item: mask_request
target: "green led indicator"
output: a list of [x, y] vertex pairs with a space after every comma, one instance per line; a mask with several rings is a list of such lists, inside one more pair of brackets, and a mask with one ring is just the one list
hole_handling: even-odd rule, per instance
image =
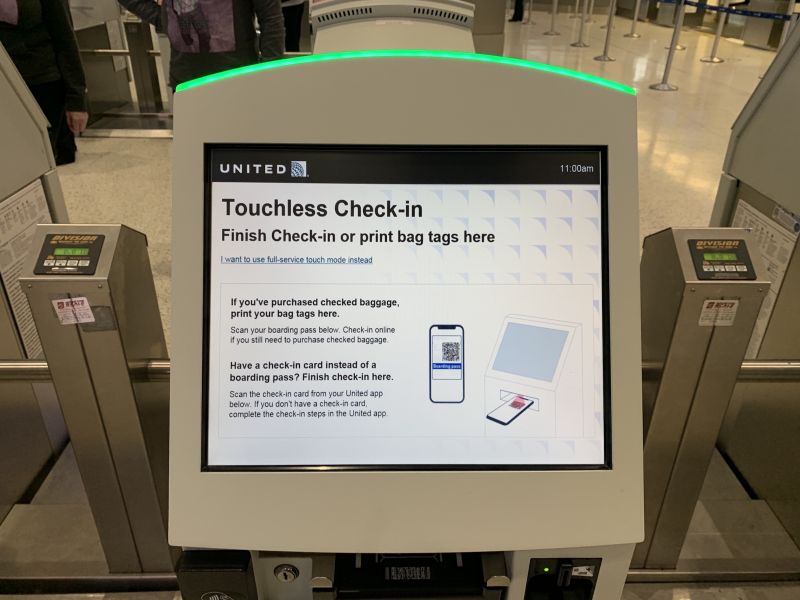
[[544, 567], [543, 570], [546, 574], [547, 573], [550, 571], [550, 568], [548, 567]]
[[62, 247], [58, 247], [53, 251], [54, 256], [89, 256], [89, 248]]
[[180, 92], [214, 82], [255, 72], [328, 61], [355, 59], [384, 58], [417, 58], [458, 60], [499, 64], [542, 71], [581, 80], [635, 96], [636, 90], [628, 86], [592, 75], [578, 72], [561, 67], [519, 59], [499, 56], [446, 51], [416, 50], [376, 50], [374, 51], [362, 51], [342, 52], [304, 56], [254, 64], [221, 72], [191, 80], [178, 85], [175, 91]]
[[736, 261], [738, 257], [735, 253], [703, 253], [704, 260], [709, 261]]

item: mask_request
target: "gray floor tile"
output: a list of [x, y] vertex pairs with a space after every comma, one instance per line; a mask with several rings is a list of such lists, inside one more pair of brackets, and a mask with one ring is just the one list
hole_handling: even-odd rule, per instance
[[791, 535], [794, 535], [794, 540], [796, 544], [800, 544], [800, 500], [770, 500], [770, 507], [774, 512], [783, 525]]
[[691, 531], [698, 533], [780, 534], [785, 534], [785, 530], [764, 500], [700, 500], [692, 521]]
[[90, 575], [103, 574], [108, 572], [103, 552], [94, 521], [88, 506], [84, 505], [16, 505], [0, 527], [0, 576], [35, 576]]
[[765, 584], [717, 586], [666, 584], [627, 584], [621, 600], [797, 600], [800, 596], [800, 584]]
[[772, 535], [725, 534], [725, 542], [735, 557], [740, 558], [800, 558], [800, 552], [788, 535], [784, 533]]
[[712, 458], [700, 495], [700, 500], [746, 500], [750, 499], [749, 495], [739, 482], [717, 450], [713, 452]]
[[735, 556], [722, 535], [718, 534], [689, 533], [686, 537], [678, 559], [732, 558]]
[[32, 504], [44, 505], [61, 504], [88, 505], [88, 501], [78, 469], [72, 445], [70, 443], [65, 449], [32, 500]]

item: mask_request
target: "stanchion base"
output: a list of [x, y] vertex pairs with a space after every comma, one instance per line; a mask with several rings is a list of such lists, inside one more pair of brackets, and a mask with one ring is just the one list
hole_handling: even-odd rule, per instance
[[560, 32], [553, 30], [549, 31], [547, 31], [543, 33], [543, 35], [550, 36], [559, 36], [560, 34]]
[[624, 37], [629, 38], [635, 38], [633, 39], [641, 38], [641, 34], [635, 33], [627, 33], [629, 34], [624, 34], [623, 38]]
[[616, 60], [616, 59], [607, 55], [602, 55], [594, 57], [594, 60], [602, 62], [612, 62]]
[[650, 89], [658, 91], [677, 91], [678, 87], [674, 85], [667, 83], [660, 82], [660, 83], [653, 84], [649, 86]]
[[[675, 48], [676, 51], [684, 51], [686, 50], [686, 46], [685, 46], [678, 44]], [[672, 47], [668, 45], [663, 48], [668, 50]]]
[[588, 44], [584, 42], [573, 42], [575, 43], [571, 43], [570, 46], [578, 48], [584, 48], [589, 47], [589, 44]]
[[711, 57], [701, 58], [700, 60], [701, 62], [710, 63], [714, 63], [716, 64], [724, 62], [724, 59], [714, 56], [716, 57]]

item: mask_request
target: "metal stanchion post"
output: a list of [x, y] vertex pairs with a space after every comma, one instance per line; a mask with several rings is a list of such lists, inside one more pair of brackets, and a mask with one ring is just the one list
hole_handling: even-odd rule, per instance
[[635, 0], [635, 4], [633, 10], [632, 23], [630, 32], [624, 35], [624, 37], [635, 38], [639, 38], [642, 36], [636, 32], [639, 16], [641, 5], [641, 0]]
[[678, 87], [669, 83], [669, 77], [675, 51], [678, 44], [685, 13], [685, 5], [683, 0], [679, 0], [678, 7], [678, 13], [667, 58], [667, 60], [661, 82], [648, 86], [652, 89], [658, 91], [677, 91]]
[[[716, 32], [710, 55], [709, 57], [699, 59], [701, 62], [716, 63], [720, 63], [724, 62], [724, 59], [718, 57], [717, 53], [722, 33], [727, 16], [727, 12], [723, 10], [718, 13], [718, 20]], [[720, 8], [724, 9], [727, 8], [727, 0], [721, 0], [720, 4]]]
[[[678, 43], [674, 45], [675, 50], [678, 51], [685, 51], [687, 47]], [[671, 41], [670, 45], [663, 47], [666, 49], [670, 49], [673, 47], [673, 43]], [[678, 17], [678, 15], [677, 14], [676, 17], [676, 21]], [[684, 7], [684, 12], [685, 10], [685, 5]], [[682, 22], [682, 17], [681, 19], [681, 24]]]
[[583, 0], [583, 8], [582, 12], [579, 32], [579, 36], [577, 41], [572, 43], [571, 46], [579, 48], [584, 48], [590, 45], [584, 42], [584, 33], [587, 16], [587, 13], [589, 0]]
[[602, 55], [595, 57], [594, 60], [605, 62], [615, 61], [615, 59], [609, 56], [608, 51], [609, 53], [611, 35], [616, 7], [616, 0], [611, 0], [607, 20], [606, 27], [607, 27], [605, 43]]
[[594, 8], [595, 0], [590, 0], [589, 8], [588, 13], [588, 17], [587, 21], [588, 23], [592, 23], [594, 21], [593, 17], [594, 13]]
[[575, 8], [574, 12], [569, 18], [571, 19], [578, 18], [580, 15], [581, 0], [576, 0], [575, 3]]
[[608, 28], [608, 22], [604, 23], [600, 26], [600, 29], [604, 29]]
[[555, 29], [557, 12], [558, 12], [558, 0], [553, 0], [552, 4], [551, 13], [551, 20], [550, 29], [542, 34], [549, 36], [557, 36], [561, 34]]

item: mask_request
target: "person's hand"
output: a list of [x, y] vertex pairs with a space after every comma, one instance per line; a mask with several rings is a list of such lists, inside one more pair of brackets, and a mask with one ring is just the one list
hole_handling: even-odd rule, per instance
[[67, 111], [66, 114], [67, 123], [70, 130], [76, 135], [81, 134], [86, 128], [88, 120], [88, 112], [83, 112]]

